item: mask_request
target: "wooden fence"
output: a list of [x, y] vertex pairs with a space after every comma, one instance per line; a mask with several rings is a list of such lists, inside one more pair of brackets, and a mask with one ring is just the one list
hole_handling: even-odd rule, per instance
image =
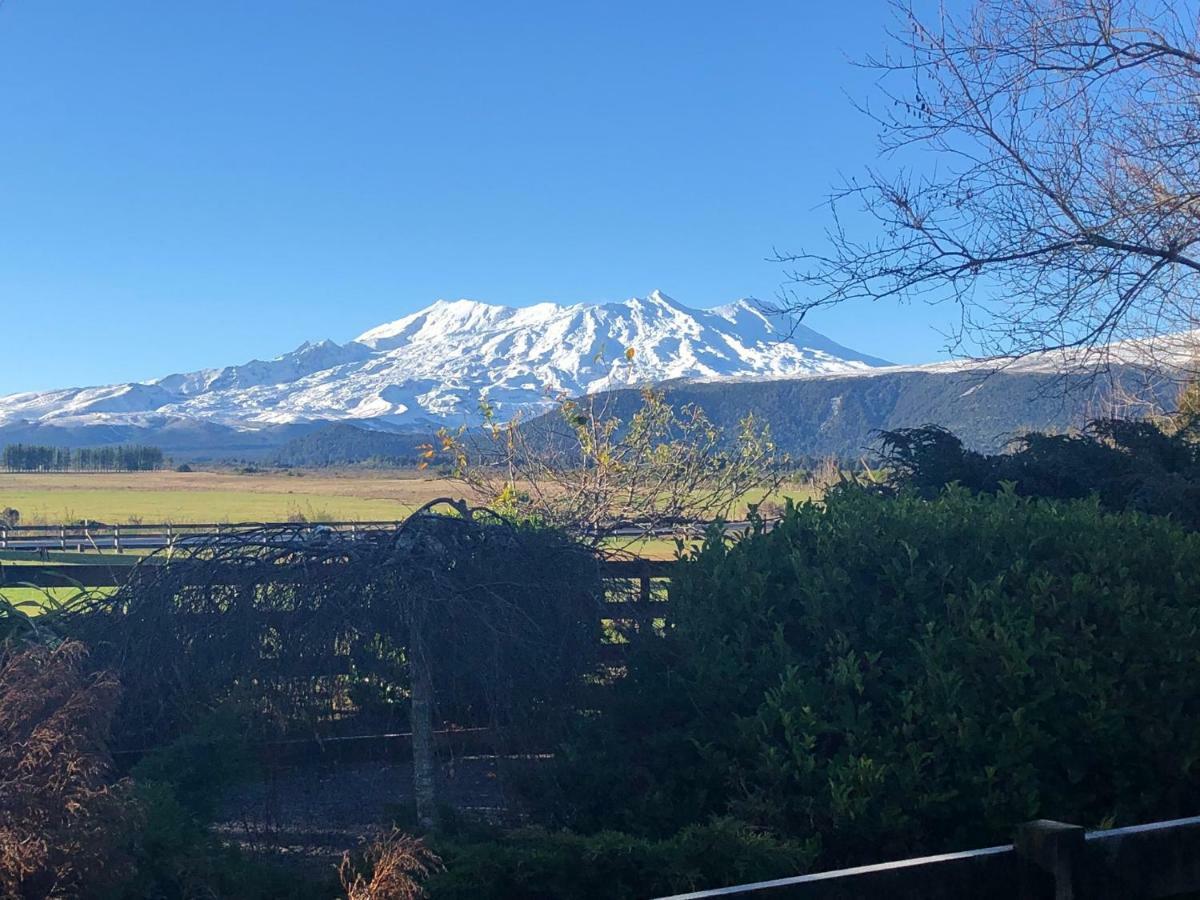
[[984, 900], [1124, 900], [1191, 896], [1200, 891], [1200, 816], [1124, 828], [1089, 832], [1078, 826], [1041, 819], [1018, 827], [1013, 844], [866, 866], [678, 895], [660, 900], [717, 900], [721, 898], [753, 898], [759, 900]]
[[390, 520], [316, 523], [281, 523], [109, 524], [85, 520], [76, 523], [55, 525], [10, 525], [0, 521], [0, 550], [54, 550], [81, 553], [109, 552], [122, 553], [127, 550], [163, 548], [174, 545], [185, 545], [191, 540], [208, 539], [215, 535], [243, 533], [263, 528], [321, 529], [353, 534], [363, 531], [393, 530], [402, 523]]
[[[186, 558], [173, 560], [109, 554], [102, 555], [36, 551], [0, 551], [0, 588], [71, 589], [81, 588], [98, 589], [120, 587], [145, 570], [161, 565], [169, 565], [184, 573], [183, 584], [190, 564]], [[626, 626], [627, 631], [645, 632], [664, 619], [669, 608], [668, 589], [673, 561], [635, 558], [606, 560], [600, 563], [602, 578], [606, 584], [605, 601], [597, 608], [600, 620]], [[618, 663], [622, 657], [622, 644], [618, 637], [601, 647], [602, 659]], [[320, 661], [322, 675], [346, 674], [337, 667], [347, 665], [345, 658], [330, 656]], [[268, 566], [263, 572], [262, 582], [278, 581], [278, 571]], [[216, 584], [212, 569], [204, 566], [202, 574], [205, 583]], [[245, 581], [246, 571], [239, 569], [236, 576], [239, 581]], [[263, 617], [287, 614], [264, 612]]]
[[[41, 551], [8, 551], [0, 555], [0, 587], [67, 588], [73, 587], [104, 588], [120, 587], [146, 568], [168, 564], [185, 573], [191, 563], [186, 559], [171, 560], [122, 556], [69, 553], [48, 553]], [[600, 563], [602, 578], [607, 582], [625, 583], [629, 589], [624, 591], [609, 591], [609, 601], [602, 607], [602, 618], [657, 618], [663, 615], [665, 597], [660, 589], [669, 580], [674, 561], [635, 558], [606, 560]], [[214, 583], [211, 567], [203, 570], [206, 583]], [[273, 580], [269, 567], [264, 569], [263, 581]], [[244, 581], [245, 572], [239, 569], [237, 578]]]
[[[221, 585], [220, 573], [207, 564], [190, 562], [186, 557], [171, 560], [167, 558], [0, 550], [0, 596], [7, 589], [118, 588], [160, 566], [170, 566], [180, 577], [176, 584], [188, 584], [188, 569], [194, 566], [199, 584]], [[626, 659], [626, 641], [638, 633], [650, 633], [665, 617], [672, 560], [620, 559], [601, 562], [601, 574], [605, 584], [605, 599], [597, 608], [598, 619], [606, 625], [599, 658], [608, 665], [620, 666]], [[328, 724], [330, 730], [319, 738], [275, 741], [261, 747], [276, 762], [302, 762], [391, 758], [398, 752], [407, 752], [411, 743], [411, 733], [381, 733], [368, 722], [369, 732], [364, 734], [352, 718]], [[304, 674], [315, 682], [338, 683], [354, 674], [351, 658], [330, 648], [330, 652], [307, 658]], [[439, 736], [438, 745], [451, 753], [486, 752], [490, 746], [487, 728], [457, 727]], [[283, 610], [263, 610], [245, 623], [257, 622], [265, 628], [278, 624], [277, 617], [295, 615]], [[278, 567], [264, 566], [260, 583], [281, 583]], [[117, 750], [116, 755], [138, 757], [149, 748], [128, 747]], [[248, 572], [240, 567], [230, 577], [243, 584]]]
[[[174, 546], [185, 547], [192, 542], [209, 540], [212, 536], [242, 533], [260, 529], [330, 530], [351, 535], [362, 532], [394, 530], [402, 522], [389, 520], [335, 522], [147, 524], [110, 524], [88, 521], [57, 525], [10, 525], [0, 520], [0, 552], [11, 550], [70, 551], [77, 553], [122, 553], [132, 550], [151, 550]], [[727, 533], [740, 533], [751, 527], [747, 520], [721, 523]], [[701, 536], [713, 523], [697, 522], [681, 529], [688, 535]], [[631, 527], [613, 532], [614, 537], [637, 537], [643, 533], [642, 529]], [[682, 527], [664, 527], [653, 532], [660, 536], [676, 535]]]

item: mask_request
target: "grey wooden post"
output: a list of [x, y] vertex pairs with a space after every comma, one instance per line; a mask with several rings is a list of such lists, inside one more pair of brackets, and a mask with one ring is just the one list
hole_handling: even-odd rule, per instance
[[436, 779], [436, 761], [433, 731], [433, 686], [427, 647], [425, 643], [419, 613], [410, 610], [408, 660], [410, 680], [410, 707], [412, 738], [413, 779], [417, 821], [423, 831], [433, 831], [437, 826]]
[[1014, 846], [1020, 864], [1020, 897], [1025, 900], [1052, 896], [1056, 900], [1081, 900], [1079, 881], [1081, 875], [1085, 841], [1085, 831], [1082, 827], [1050, 820], [1036, 820], [1018, 826], [1014, 837]]
[[651, 606], [652, 589], [650, 575], [644, 572], [639, 578], [638, 609], [638, 632], [643, 635], [650, 635], [653, 629], [653, 618]]
[[120, 525], [114, 525], [114, 546], [117, 553], [123, 553], [122, 549], [120, 531]]

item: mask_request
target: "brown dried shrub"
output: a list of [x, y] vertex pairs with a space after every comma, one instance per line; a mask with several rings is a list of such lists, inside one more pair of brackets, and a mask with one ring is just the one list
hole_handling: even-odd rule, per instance
[[58, 646], [30, 645], [0, 648], [0, 896], [16, 898], [72, 897], [101, 889], [124, 875], [130, 863], [120, 847], [136, 813], [127, 782], [111, 783], [112, 761], [105, 744], [119, 695], [119, 684], [109, 673], [92, 674], [86, 669], [87, 651], [81, 643], [69, 641]]
[[393, 829], [391, 833], [372, 843], [364, 855], [364, 863], [370, 873], [369, 878], [354, 866], [349, 852], [345, 853], [339, 868], [339, 876], [348, 900], [417, 900], [427, 896], [420, 883], [431, 874], [441, 870], [441, 859], [418, 838]]

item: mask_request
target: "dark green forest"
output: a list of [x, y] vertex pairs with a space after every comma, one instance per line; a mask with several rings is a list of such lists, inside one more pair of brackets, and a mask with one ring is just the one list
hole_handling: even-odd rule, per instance
[[71, 448], [17, 443], [6, 445], [0, 455], [0, 463], [7, 472], [121, 472], [154, 471], [162, 468], [164, 461], [163, 450], [153, 446], [134, 444], [93, 448]]

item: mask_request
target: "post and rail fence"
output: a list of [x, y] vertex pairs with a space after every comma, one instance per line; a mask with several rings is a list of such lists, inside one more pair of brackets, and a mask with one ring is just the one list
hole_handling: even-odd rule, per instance
[[[68, 524], [42, 525], [12, 525], [0, 520], [0, 551], [34, 550], [85, 553], [123, 553], [127, 551], [164, 549], [170, 547], [184, 548], [193, 543], [210, 539], [214, 535], [245, 533], [262, 529], [303, 529], [354, 534], [365, 532], [393, 530], [403, 523], [399, 520], [264, 523], [163, 523], [113, 524], [84, 520]], [[732, 534], [746, 531], [751, 526], [747, 520], [720, 523], [723, 530]], [[696, 538], [715, 523], [697, 522], [683, 529], [687, 534]], [[642, 529], [631, 527], [614, 531], [613, 537], [636, 537], [644, 533]], [[657, 536], [673, 536], [679, 528], [663, 528], [653, 531]]]
[[68, 524], [44, 525], [14, 525], [0, 521], [0, 551], [19, 550], [72, 551], [78, 553], [122, 553], [128, 550], [151, 550], [177, 546], [185, 547], [191, 542], [208, 539], [215, 535], [244, 533], [265, 528], [321, 529], [353, 534], [360, 532], [390, 530], [402, 524], [397, 520], [266, 523], [164, 523], [110, 524], [87, 519]]
[[[141, 570], [168, 564], [185, 573], [191, 563], [185, 558], [171, 560], [140, 557], [38, 551], [0, 551], [0, 587], [65, 588], [73, 587], [116, 588], [123, 586]], [[666, 601], [655, 588], [670, 579], [674, 561], [631, 558], [600, 561], [601, 577], [607, 582], [619, 581], [637, 584], [635, 589], [624, 594], [636, 599], [611, 599], [601, 607], [604, 618], [627, 617], [636, 613], [642, 604], [653, 604], [654, 617], [661, 617]], [[213, 572], [205, 568], [203, 577], [212, 584]], [[264, 568], [263, 581], [271, 581], [273, 573]]]

